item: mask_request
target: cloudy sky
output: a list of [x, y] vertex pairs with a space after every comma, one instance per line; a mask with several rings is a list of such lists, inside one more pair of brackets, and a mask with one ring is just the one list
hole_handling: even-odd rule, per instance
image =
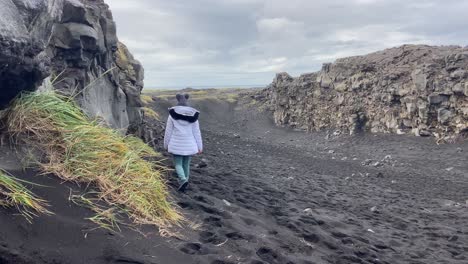
[[117, 24], [119, 38], [144, 65], [146, 87], [226, 86], [247, 85], [264, 85], [270, 83], [275, 73], [285, 71], [293, 75], [319, 70], [322, 64], [340, 57], [364, 54], [386, 48], [408, 43], [417, 44], [447, 45], [452, 44], [464, 46], [468, 45], [468, 0], [105, 0], [110, 6]]

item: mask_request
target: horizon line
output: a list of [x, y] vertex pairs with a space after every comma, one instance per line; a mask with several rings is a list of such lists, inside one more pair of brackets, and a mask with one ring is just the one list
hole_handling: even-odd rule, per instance
[[265, 87], [269, 85], [267, 84], [251, 84], [249, 85], [205, 85], [185, 86], [146, 86], [142, 89], [150, 89], [148, 90], [155, 89], [185, 89], [189, 88], [196, 89], [208, 89], [212, 88], [216, 89], [227, 88], [256, 88]]

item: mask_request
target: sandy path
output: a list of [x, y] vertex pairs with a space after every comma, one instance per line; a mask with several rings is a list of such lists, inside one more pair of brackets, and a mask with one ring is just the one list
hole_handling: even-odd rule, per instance
[[197, 104], [206, 111], [217, 109], [216, 114], [224, 119], [206, 117], [204, 137], [208, 148], [202, 157], [208, 164], [207, 168], [195, 169], [189, 192], [181, 196], [179, 204], [195, 219], [204, 224], [200, 232], [192, 234], [191, 241], [181, 248], [183, 252], [199, 256], [204, 263], [466, 263], [468, 248], [468, 207], [464, 204], [468, 197], [467, 144], [437, 146], [429, 139], [389, 135], [346, 137], [325, 140], [325, 134], [309, 134], [274, 128], [265, 116], [239, 108], [220, 113], [219, 107], [203, 101]]

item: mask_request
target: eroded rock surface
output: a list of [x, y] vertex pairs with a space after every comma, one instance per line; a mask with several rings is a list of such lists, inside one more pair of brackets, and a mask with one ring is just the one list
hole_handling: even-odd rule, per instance
[[401, 47], [389, 49], [364, 56], [349, 57], [324, 65], [321, 71], [302, 75], [295, 79], [286, 73], [277, 74], [273, 82], [260, 95], [265, 98], [274, 114], [276, 124], [308, 130], [316, 130], [334, 128], [353, 133], [361, 129], [377, 133], [412, 133], [423, 136], [431, 135], [448, 140], [468, 131], [468, 49], [454, 46], [436, 47], [417, 45], [406, 45]]
[[51, 81], [54, 88], [62, 93], [75, 96], [76, 100], [90, 116], [102, 118], [108, 125], [126, 132], [128, 127], [141, 122], [141, 101], [139, 97], [143, 84], [144, 73], [141, 64], [136, 61], [125, 46], [118, 42], [115, 23], [108, 6], [101, 0], [0, 0], [0, 107], [5, 105], [22, 90], [36, 90], [42, 84], [48, 87]]

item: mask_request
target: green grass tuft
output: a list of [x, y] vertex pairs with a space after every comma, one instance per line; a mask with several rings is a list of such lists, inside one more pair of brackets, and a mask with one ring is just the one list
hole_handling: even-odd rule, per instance
[[7, 207], [16, 207], [19, 212], [29, 221], [30, 223], [33, 217], [40, 213], [45, 214], [50, 214], [51, 212], [46, 209], [48, 205], [46, 201], [41, 199], [36, 196], [28, 189], [23, 185], [21, 180], [17, 179], [12, 176], [1, 170], [0, 171], [0, 206]]
[[[52, 173], [65, 180], [95, 184], [99, 191], [99, 200], [107, 202], [110, 207], [124, 208], [130, 218], [136, 224], [152, 224], [161, 227], [166, 227], [179, 222], [182, 218], [169, 201], [169, 194], [162, 173], [166, 168], [159, 163], [149, 162], [144, 158], [158, 155], [154, 150], [135, 137], [125, 137], [113, 130], [100, 125], [97, 121], [90, 121], [80, 108], [69, 99], [51, 92], [46, 93], [29, 93], [21, 95], [5, 113], [7, 131], [14, 140], [33, 146], [44, 152], [47, 161], [38, 161], [44, 173]], [[99, 221], [103, 222], [106, 216], [110, 223], [114, 222], [111, 208], [108, 212], [100, 210]]]

